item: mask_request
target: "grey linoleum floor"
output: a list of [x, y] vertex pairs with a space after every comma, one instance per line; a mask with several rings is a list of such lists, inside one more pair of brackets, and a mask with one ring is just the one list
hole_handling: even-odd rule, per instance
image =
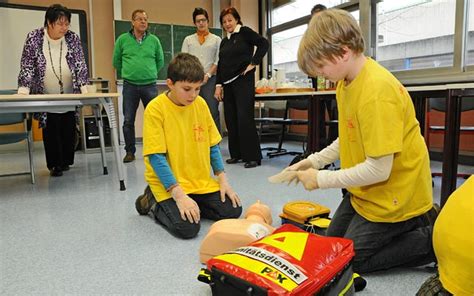
[[[35, 152], [36, 173], [37, 181], [35, 185], [30, 184], [28, 176], [0, 177], [0, 295], [211, 295], [209, 287], [195, 279], [202, 265], [198, 261], [198, 248], [210, 225], [211, 221], [203, 221], [200, 236], [191, 240], [181, 240], [173, 237], [149, 217], [137, 215], [134, 206], [135, 199], [145, 188], [143, 159], [139, 152], [135, 162], [125, 166], [126, 191], [120, 191], [112, 152], [107, 154], [110, 175], [102, 175], [100, 154], [76, 153], [76, 164], [62, 177], [51, 179], [45, 166], [44, 154], [40, 143]], [[341, 198], [339, 190], [321, 190], [307, 193], [301, 186], [274, 185], [267, 182], [267, 177], [278, 172], [291, 161], [292, 155], [272, 159], [264, 158], [262, 166], [254, 169], [244, 169], [242, 164], [225, 166], [232, 185], [242, 198], [244, 209], [259, 199], [271, 207], [275, 226], [281, 224], [278, 215], [286, 202], [297, 199], [305, 199], [315, 201], [335, 210]], [[400, 269], [367, 275], [368, 287], [357, 295], [414, 295], [421, 284], [434, 270], [424, 267], [420, 268]], [[1, 151], [0, 156], [0, 174], [28, 168], [24, 153]], [[439, 201], [439, 178], [435, 183], [435, 200]], [[227, 145], [225, 139], [222, 147], [224, 158], [228, 158]], [[473, 167], [463, 167], [463, 171], [474, 172]], [[433, 167], [440, 167], [440, 163], [433, 163]], [[295, 143], [294, 148], [301, 149]]]

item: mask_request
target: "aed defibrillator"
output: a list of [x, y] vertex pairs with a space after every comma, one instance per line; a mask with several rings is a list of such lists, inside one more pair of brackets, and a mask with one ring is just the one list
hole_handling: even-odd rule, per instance
[[326, 207], [313, 202], [305, 201], [295, 201], [284, 204], [283, 211], [280, 215], [281, 220], [282, 224], [291, 224], [296, 226], [308, 232], [324, 235], [327, 228], [328, 228], [330, 221], [329, 217], [330, 209]]

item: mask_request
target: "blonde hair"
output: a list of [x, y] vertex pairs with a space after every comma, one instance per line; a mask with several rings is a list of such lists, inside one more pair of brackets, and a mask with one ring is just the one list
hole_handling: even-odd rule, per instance
[[315, 64], [321, 64], [325, 61], [334, 61], [336, 57], [342, 57], [345, 52], [343, 47], [345, 46], [357, 54], [364, 52], [364, 42], [360, 28], [353, 16], [346, 11], [338, 9], [329, 9], [320, 12], [312, 18], [306, 31], [303, 36], [298, 49], [298, 65], [302, 71], [311, 76], [317, 76], [314, 67]]

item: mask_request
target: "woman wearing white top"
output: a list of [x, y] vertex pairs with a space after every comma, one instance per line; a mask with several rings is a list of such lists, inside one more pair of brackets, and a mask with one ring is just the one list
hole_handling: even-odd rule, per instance
[[216, 81], [215, 75], [217, 68], [221, 38], [216, 35], [209, 32], [209, 21], [208, 12], [202, 8], [195, 8], [193, 14], [193, 21], [196, 27], [197, 31], [193, 34], [186, 37], [183, 42], [181, 51], [184, 52], [189, 53], [197, 57], [201, 63], [205, 71], [205, 75], [203, 79], [203, 84], [200, 91], [200, 96], [204, 98], [208, 105], [213, 118], [218, 129], [220, 132], [220, 123], [218, 105], [219, 107], [219, 102], [214, 97]]

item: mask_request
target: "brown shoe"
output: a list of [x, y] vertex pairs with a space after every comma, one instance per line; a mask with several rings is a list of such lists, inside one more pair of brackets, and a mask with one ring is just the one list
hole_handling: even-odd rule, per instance
[[430, 296], [434, 295], [441, 296], [448, 296], [453, 295], [445, 289], [442, 284], [439, 278], [439, 274], [435, 274], [427, 279], [422, 285], [416, 294], [416, 296]]
[[123, 162], [126, 163], [133, 162], [135, 159], [135, 157], [133, 153], [127, 152], [125, 158], [124, 156]]
[[147, 186], [143, 194], [138, 197], [135, 204], [137, 212], [141, 215], [147, 215], [148, 213], [156, 202], [155, 198], [149, 186]]

